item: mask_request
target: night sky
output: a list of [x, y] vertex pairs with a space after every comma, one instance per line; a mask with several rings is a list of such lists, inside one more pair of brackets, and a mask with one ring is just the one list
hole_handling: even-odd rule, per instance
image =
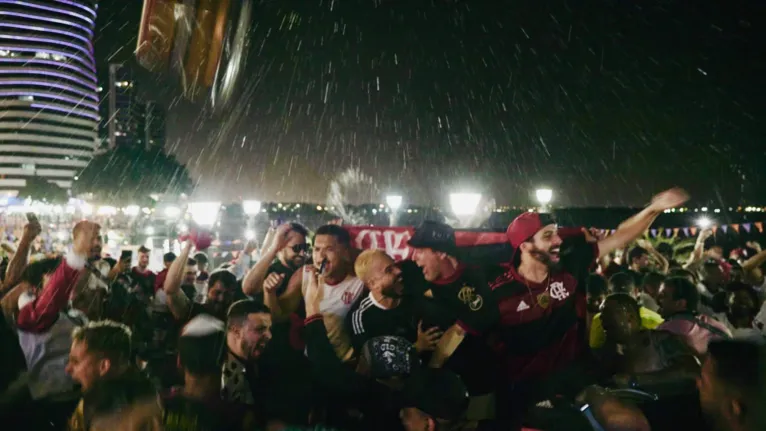
[[[324, 202], [330, 181], [349, 168], [358, 168], [375, 187], [361, 186], [349, 191], [353, 200], [381, 201], [387, 191], [399, 191], [411, 203], [442, 203], [448, 193], [458, 188], [480, 191], [502, 204], [526, 204], [533, 188], [543, 184], [555, 189], [556, 203], [563, 206], [641, 205], [655, 192], [674, 184], [688, 188], [698, 203], [737, 203], [741, 197], [737, 167], [747, 175], [746, 200], [764, 205], [766, 186], [766, 84], [766, 2], [751, 0], [648, 1], [476, 0], [269, 0], [258, 3], [252, 28], [246, 78], [230, 113], [211, 115], [200, 104], [179, 103], [162, 76], [143, 77], [149, 93], [174, 103], [169, 115], [167, 148], [184, 161], [200, 184], [194, 197], [232, 200], [240, 197], [270, 200]], [[107, 59], [123, 60], [132, 56], [141, 8], [140, 1], [102, 0], [97, 55], [104, 65]]]

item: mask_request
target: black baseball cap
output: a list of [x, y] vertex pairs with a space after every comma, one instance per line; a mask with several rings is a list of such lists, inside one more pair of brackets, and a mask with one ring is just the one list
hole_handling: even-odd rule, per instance
[[469, 402], [469, 394], [461, 379], [454, 373], [445, 369], [424, 368], [419, 370], [406, 380], [403, 395], [404, 407], [415, 407], [435, 419], [454, 420], [462, 418], [467, 410]]
[[414, 234], [408, 242], [408, 246], [414, 248], [429, 248], [433, 250], [446, 253], [454, 257], [456, 253], [457, 248], [454, 229], [447, 224], [434, 221], [425, 221], [415, 228]]

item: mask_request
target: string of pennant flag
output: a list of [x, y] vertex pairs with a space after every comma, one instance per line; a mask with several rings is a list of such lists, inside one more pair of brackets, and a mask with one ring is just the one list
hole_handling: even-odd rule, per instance
[[[689, 227], [663, 228], [662, 227], [650, 229], [649, 234], [654, 238], [660, 237], [669, 238], [676, 238], [680, 235], [687, 237], [695, 237], [702, 228], [697, 226], [691, 226]], [[732, 224], [714, 225], [709, 226], [715, 236], [719, 230], [724, 233], [728, 233], [730, 230], [738, 234], [741, 230], [747, 233], [755, 232], [752, 230], [754, 229], [763, 234], [763, 226], [764, 222], [757, 222]], [[616, 230], [614, 229], [601, 229], [600, 233], [613, 234]]]

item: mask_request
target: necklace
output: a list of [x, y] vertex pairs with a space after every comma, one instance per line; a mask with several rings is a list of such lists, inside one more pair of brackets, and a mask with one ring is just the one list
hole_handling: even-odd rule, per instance
[[546, 276], [542, 285], [546, 285], [544, 291], [535, 297], [529, 285], [529, 281], [523, 276], [524, 285], [527, 287], [530, 298], [535, 299], [538, 306], [545, 309], [550, 305], [551, 299], [549, 289], [550, 291], [550, 271]]

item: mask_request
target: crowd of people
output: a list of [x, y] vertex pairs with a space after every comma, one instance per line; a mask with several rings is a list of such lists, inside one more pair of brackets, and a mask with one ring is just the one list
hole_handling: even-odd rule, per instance
[[607, 237], [588, 229], [559, 227], [551, 214], [532, 212], [521, 214], [507, 227], [507, 241], [513, 251], [510, 262], [469, 262], [458, 249], [453, 228], [438, 222], [422, 222], [408, 241], [412, 258], [398, 261], [379, 249], [356, 250], [346, 229], [337, 223], [321, 226], [312, 235], [299, 223], [286, 223], [271, 230], [253, 263], [251, 246], [235, 261], [210, 270], [205, 252], [211, 235], [192, 228], [178, 255], [166, 253], [162, 272], [148, 270], [151, 249], [139, 248], [137, 266], [130, 268], [130, 253], [115, 259], [102, 256], [101, 226], [85, 219], [74, 225], [70, 250], [29, 263], [30, 247], [43, 229], [34, 219], [26, 225], [3, 273], [0, 297], [4, 319], [0, 319], [0, 414], [8, 429], [131, 430], [307, 430], [312, 429], [437, 431], [466, 430], [634, 430], [697, 429], [750, 431], [766, 429], [763, 421], [766, 319], [764, 264], [766, 253], [753, 241], [728, 254], [708, 240], [710, 231], [702, 231], [687, 262], [677, 262], [671, 247], [657, 250], [641, 238], [659, 214], [684, 203], [689, 197], [678, 188], [657, 194], [648, 205]]

